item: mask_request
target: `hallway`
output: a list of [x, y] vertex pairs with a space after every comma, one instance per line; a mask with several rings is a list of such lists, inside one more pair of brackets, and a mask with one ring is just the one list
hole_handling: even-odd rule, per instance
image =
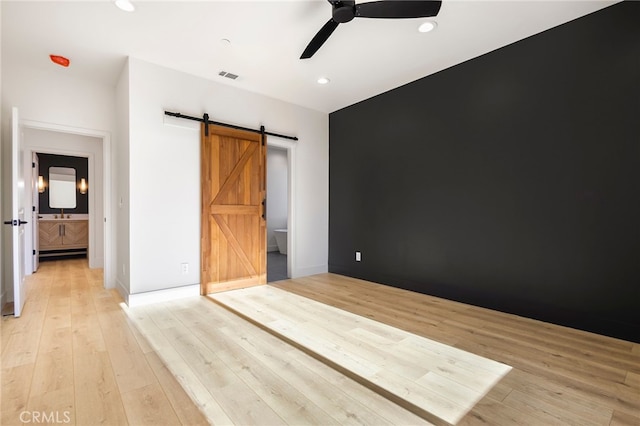
[[4, 425], [16, 425], [26, 423], [59, 423], [83, 425], [166, 424], [205, 425], [207, 421], [167, 370], [154, 352], [143, 353], [140, 343], [143, 339], [129, 323], [119, 304], [122, 300], [116, 292], [103, 289], [101, 269], [88, 269], [86, 258], [42, 263], [37, 273], [27, 277], [27, 301], [21, 318], [2, 317], [2, 415], [0, 423]]

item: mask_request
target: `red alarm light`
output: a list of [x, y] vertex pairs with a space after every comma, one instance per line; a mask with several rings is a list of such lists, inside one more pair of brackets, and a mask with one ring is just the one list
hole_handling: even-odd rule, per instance
[[62, 56], [54, 55], [50, 55], [50, 59], [55, 63], [64, 67], [68, 67], [70, 63], [70, 61], [69, 59]]

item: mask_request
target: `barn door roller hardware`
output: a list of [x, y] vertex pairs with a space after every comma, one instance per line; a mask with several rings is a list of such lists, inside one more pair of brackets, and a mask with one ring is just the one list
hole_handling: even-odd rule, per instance
[[165, 115], [171, 116], [173, 117], [191, 120], [205, 123], [205, 136], [208, 136], [208, 125], [210, 124], [227, 127], [240, 130], [248, 131], [261, 134], [262, 135], [268, 135], [291, 140], [297, 141], [299, 139], [297, 137], [293, 136], [284, 135], [276, 133], [265, 131], [263, 126], [259, 129], [253, 129], [221, 122], [213, 121], [209, 119], [209, 115], [205, 113], [202, 118], [185, 115], [175, 112], [165, 111]]

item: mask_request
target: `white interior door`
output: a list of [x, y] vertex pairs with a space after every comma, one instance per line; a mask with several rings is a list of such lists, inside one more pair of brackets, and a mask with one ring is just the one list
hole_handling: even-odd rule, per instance
[[39, 215], [39, 188], [38, 184], [39, 168], [39, 161], [37, 153], [33, 152], [32, 155], [32, 178], [31, 182], [32, 196], [32, 218], [31, 222], [32, 230], [32, 244], [33, 250], [32, 254], [33, 258], [33, 272], [36, 272], [39, 266], [39, 227], [38, 223]]
[[12, 230], [13, 266], [13, 280], [14, 316], [20, 317], [25, 301], [26, 292], [25, 285], [24, 257], [25, 235], [25, 206], [24, 193], [25, 187], [23, 167], [23, 157], [24, 153], [20, 141], [20, 131], [18, 109], [13, 106], [11, 119], [12, 131], [12, 214], [11, 222]]

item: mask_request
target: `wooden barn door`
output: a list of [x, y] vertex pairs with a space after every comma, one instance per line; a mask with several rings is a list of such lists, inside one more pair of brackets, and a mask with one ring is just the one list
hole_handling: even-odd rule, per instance
[[201, 217], [201, 295], [237, 288], [266, 284], [266, 219], [264, 202], [266, 193], [266, 149], [260, 134], [219, 126], [209, 125], [208, 137], [202, 124], [201, 163], [202, 208]]

